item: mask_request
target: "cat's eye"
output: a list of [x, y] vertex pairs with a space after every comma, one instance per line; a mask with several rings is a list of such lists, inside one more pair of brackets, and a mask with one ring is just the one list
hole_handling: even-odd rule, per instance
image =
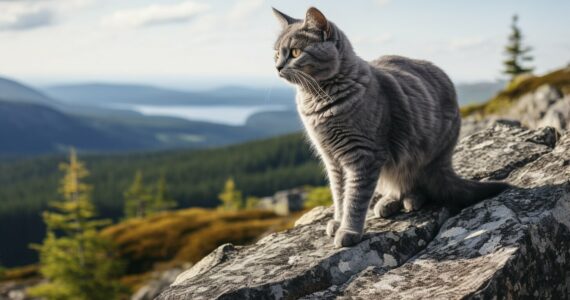
[[297, 48], [293, 48], [292, 50], [291, 48], [291, 56], [294, 58], [296, 58], [300, 56], [302, 51], [301, 50]]
[[279, 51], [275, 51], [274, 58], [276, 61], [279, 57]]

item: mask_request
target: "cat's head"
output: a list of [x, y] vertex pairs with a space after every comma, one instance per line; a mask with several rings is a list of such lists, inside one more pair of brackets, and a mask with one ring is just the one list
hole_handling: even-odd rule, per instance
[[322, 12], [312, 6], [307, 10], [306, 15], [304, 20], [295, 19], [275, 9], [273, 11], [282, 27], [282, 31], [279, 35], [274, 47], [275, 53], [275, 65], [279, 75], [288, 81], [297, 84], [304, 80], [300, 77], [305, 77], [309, 76], [317, 81], [327, 80], [338, 74], [342, 58], [342, 41], [340, 40], [343, 36], [333, 23], [328, 21]]

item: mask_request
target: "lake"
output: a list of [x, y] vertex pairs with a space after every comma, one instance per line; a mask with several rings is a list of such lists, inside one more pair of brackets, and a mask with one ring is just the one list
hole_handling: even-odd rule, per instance
[[123, 105], [123, 107], [140, 113], [144, 115], [153, 116], [162, 116], [175, 117], [195, 121], [202, 121], [230, 125], [244, 125], [249, 117], [254, 114], [261, 112], [276, 111], [283, 111], [291, 108], [280, 105], [241, 106], [188, 106], [190, 105], [181, 106], [128, 105], [128, 106]]

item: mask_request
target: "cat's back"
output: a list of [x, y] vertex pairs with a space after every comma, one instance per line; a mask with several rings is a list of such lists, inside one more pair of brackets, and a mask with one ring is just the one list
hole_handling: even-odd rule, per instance
[[377, 70], [387, 72], [397, 77], [411, 75], [418, 77], [425, 80], [435, 79], [442, 83], [452, 85], [451, 81], [444, 71], [430, 62], [425, 60], [414, 59], [396, 55], [386, 55], [388, 56], [383, 56], [369, 63]]
[[450, 110], [456, 110], [457, 102], [455, 89], [453, 83], [444, 71], [429, 61], [415, 59], [394, 55], [386, 55], [369, 63], [373, 68], [377, 70], [377, 75], [381, 85], [389, 84], [386, 79], [387, 76], [394, 80], [388, 80], [393, 83], [394, 81], [403, 89], [421, 95], [422, 100], [433, 99], [433, 104], [438, 103], [452, 109]]

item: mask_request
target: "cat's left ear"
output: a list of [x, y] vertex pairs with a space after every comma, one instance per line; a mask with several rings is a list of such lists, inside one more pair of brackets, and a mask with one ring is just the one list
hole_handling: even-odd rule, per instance
[[323, 13], [316, 8], [315, 7], [311, 7], [307, 10], [304, 25], [311, 27], [316, 28], [320, 30], [324, 33], [325, 39], [329, 37], [330, 35], [330, 25]]
[[285, 14], [274, 8], [272, 8], [274, 14], [280, 23], [283, 28], [287, 27], [287, 26], [299, 21], [299, 20], [293, 18]]

